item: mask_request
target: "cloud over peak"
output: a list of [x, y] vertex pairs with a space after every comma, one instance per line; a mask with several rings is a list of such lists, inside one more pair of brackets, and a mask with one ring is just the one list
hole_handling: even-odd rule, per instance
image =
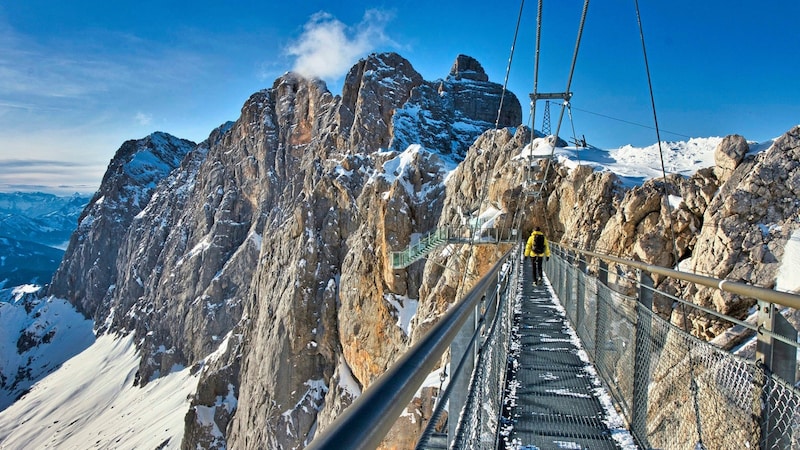
[[386, 27], [393, 17], [391, 13], [373, 9], [366, 11], [361, 21], [353, 26], [348, 26], [327, 12], [322, 11], [312, 15], [303, 28], [303, 32], [298, 39], [290, 44], [286, 49], [287, 54], [295, 58], [293, 70], [307, 77], [319, 78], [329, 81], [343, 76], [359, 57], [369, 53], [384, 45], [395, 45], [385, 32]]

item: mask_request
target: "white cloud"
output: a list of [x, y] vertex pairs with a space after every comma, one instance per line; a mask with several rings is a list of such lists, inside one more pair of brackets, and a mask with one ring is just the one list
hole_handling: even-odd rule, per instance
[[142, 112], [137, 112], [135, 116], [135, 120], [141, 125], [145, 126], [151, 124], [152, 122], [152, 115], [150, 114], [146, 114]]
[[361, 22], [355, 26], [349, 27], [327, 12], [320, 12], [313, 15], [305, 25], [302, 35], [286, 49], [288, 54], [296, 58], [293, 70], [307, 77], [314, 77], [328, 80], [335, 79], [345, 74], [358, 58], [384, 45], [395, 45], [385, 32], [388, 23], [392, 18], [391, 14], [377, 10], [367, 10]]

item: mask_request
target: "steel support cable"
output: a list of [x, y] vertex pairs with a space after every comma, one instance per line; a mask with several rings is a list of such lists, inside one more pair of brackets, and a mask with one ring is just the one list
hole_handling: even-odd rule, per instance
[[[536, 138], [535, 124], [536, 106], [537, 101], [536, 96], [538, 92], [538, 76], [540, 49], [542, 22], [543, 0], [539, 0], [537, 10], [536, 32], [535, 45], [534, 70], [533, 96], [530, 102], [529, 127], [531, 131], [530, 141], [528, 145], [529, 147], [528, 163], [526, 168], [525, 183], [532, 181], [533, 175], [533, 142]], [[517, 229], [521, 230], [521, 217]], [[520, 240], [526, 238], [520, 234]]]
[[542, 26], [542, 22], [543, 0], [538, 0], [536, 31], [534, 67], [534, 81], [533, 92], [534, 96], [531, 102], [531, 110], [530, 119], [532, 135], [532, 141], [535, 137], [535, 130], [532, 128], [535, 123], [536, 95], [538, 92], [538, 74], [540, 54], [541, 32]]
[[[567, 95], [570, 91], [572, 81], [577, 61], [577, 57], [578, 55], [589, 4], [589, 0], [585, 0], [583, 7], [577, 36], [571, 64], [565, 91]], [[558, 142], [558, 138], [562, 122], [565, 109], [569, 100], [565, 100], [562, 104], [554, 136], [554, 142], [552, 143], [551, 154], [545, 169], [544, 179], [546, 180], [554, 157], [555, 148]], [[544, 183], [540, 189], [540, 193], [544, 195]]]
[[[624, 119], [619, 118], [604, 114], [572, 106], [572, 109], [597, 116], [616, 121], [644, 128], [651, 129], [655, 129], [654, 127]], [[693, 137], [688, 135], [667, 130], [662, 129], [661, 127], [660, 131], [670, 134], [683, 137], [689, 139]]]
[[[495, 145], [495, 139], [497, 130], [502, 112], [502, 107], [507, 90], [507, 86], [519, 31], [524, 5], [524, 0], [521, 0], [520, 8], [511, 47], [503, 85], [501, 93], [500, 104], [498, 108], [495, 124], [495, 129], [492, 133], [490, 148], [493, 149]], [[479, 198], [478, 207], [480, 213], [480, 206], [484, 204], [488, 195], [489, 187], [490, 173], [488, 163], [484, 175], [483, 184]], [[474, 251], [469, 251], [469, 256], [465, 263], [465, 268], [462, 279], [456, 290], [456, 298], [459, 298], [460, 293], [466, 284], [469, 273], [468, 268], [474, 255]], [[474, 239], [470, 239], [469, 248], [474, 250]], [[478, 224], [472, 231], [474, 236]]]
[[[672, 244], [673, 262], [675, 268], [678, 264], [678, 257], [677, 246], [674, 228], [672, 222], [672, 208], [669, 201], [667, 186], [667, 179], [656, 109], [652, 84], [652, 79], [649, 67], [642, 22], [638, 0], [634, 0], [635, 9], [642, 48], [644, 62], [647, 78], [650, 100], [658, 146], [660, 158], [663, 182], [662, 187], [664, 199], [667, 211], [667, 225], [669, 229]], [[698, 387], [694, 372], [694, 363], [691, 348], [689, 348], [688, 352], [690, 375], [690, 389], [692, 393], [695, 412], [695, 423], [698, 440], [696, 447], [699, 450], [705, 448], [702, 441], [702, 426], [700, 416], [698, 401]], [[684, 303], [680, 303], [683, 323], [686, 332], [690, 333], [688, 326], [686, 306]], [[678, 289], [682, 291], [682, 283], [678, 279]]]
[[[495, 140], [507, 91], [508, 81], [516, 46], [524, 7], [524, 0], [521, 0], [520, 7], [511, 46], [499, 103], [495, 123], [495, 128], [492, 133], [490, 148], [492, 151], [495, 146]], [[477, 222], [475, 227], [472, 231], [472, 236], [468, 244], [469, 254], [464, 263], [464, 268], [462, 277], [456, 289], [455, 299], [459, 299], [462, 292], [466, 287], [469, 275], [471, 262], [475, 255], [475, 249], [474, 236], [478, 226]], [[485, 202], [488, 195], [490, 178], [490, 174], [489, 165], [487, 164], [485, 170], [481, 192], [478, 203], [478, 211], [480, 214], [480, 208]]]
[[511, 47], [504, 80], [502, 92], [495, 125], [495, 129], [499, 128], [499, 121], [501, 116], [502, 108], [504, 104], [504, 99], [506, 92], [509, 76], [514, 54], [522, 16], [524, 4], [524, 0], [521, 0], [519, 12]]
[[575, 144], [576, 148], [576, 159], [579, 166], [581, 162], [579, 154], [579, 150], [580, 146], [578, 144], [577, 138], [575, 130], [573, 117], [572, 112], [572, 107], [568, 103], [567, 108], [569, 117], [572, 130], [573, 140]]
[[[505, 87], [508, 81], [514, 53], [519, 32], [524, 6], [524, 0], [521, 0], [518, 16], [513, 39], [512, 42], [511, 52], [508, 63], [504, 84], [503, 92], [505, 92]], [[520, 230], [521, 221], [520, 206], [518, 202], [512, 218], [512, 225], [513, 229]], [[501, 108], [498, 112], [497, 119], [495, 125], [496, 130], [499, 126], [500, 113], [502, 109], [502, 98], [501, 101]], [[521, 236], [518, 233], [518, 240]], [[529, 116], [529, 121], [532, 120]]]

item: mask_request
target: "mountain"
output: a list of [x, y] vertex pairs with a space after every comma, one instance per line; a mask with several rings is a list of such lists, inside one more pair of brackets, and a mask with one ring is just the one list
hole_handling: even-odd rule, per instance
[[99, 188], [81, 214], [76, 232], [71, 236], [64, 260], [52, 278], [49, 294], [68, 299], [89, 317], [98, 320], [105, 319], [97, 312], [99, 303], [112, 287], [116, 266], [117, 251], [131, 222], [147, 205], [157, 186], [171, 171], [179, 166], [186, 155], [197, 145], [193, 142], [176, 138], [165, 133], [158, 132], [139, 140], [131, 140], [124, 143], [112, 159]]
[[26, 284], [42, 285], [48, 282], [58, 267], [64, 254], [62, 250], [26, 241], [19, 241], [10, 238], [0, 237], [0, 288], [7, 286], [16, 286]]
[[13, 193], [0, 193], [0, 236], [11, 238], [18, 241], [27, 241], [62, 249], [65, 248], [70, 236], [77, 226], [77, 220], [81, 212], [88, 202], [90, 197], [78, 194], [70, 196], [58, 196], [51, 194], [37, 192], [31, 193], [17, 192]]
[[27, 284], [43, 285], [49, 281], [61, 261], [69, 237], [76, 228], [79, 215], [90, 198], [77, 194], [66, 197], [43, 193], [16, 193], [0, 193], [0, 287]]
[[[372, 54], [350, 69], [341, 96], [333, 96], [323, 82], [288, 73], [246, 100], [239, 118], [212, 131], [208, 139], [196, 145], [161, 133], [125, 143], [115, 155], [100, 188], [85, 210], [44, 299], [55, 303], [65, 299], [93, 321], [98, 340], [0, 414], [0, 447], [300, 448], [322, 430], [421, 336], [506, 248], [448, 244], [406, 269], [392, 270], [388, 256], [435, 227], [455, 226], [482, 216], [500, 228], [520, 228], [523, 234], [540, 224], [551, 239], [671, 267], [682, 263], [704, 268], [712, 258], [722, 258], [732, 274], [750, 263], [749, 279], [773, 284], [784, 255], [780, 250], [798, 227], [788, 200], [761, 212], [741, 203], [774, 205], [776, 199], [797, 198], [800, 179], [800, 126], [755, 153], [741, 136], [729, 136], [704, 147], [704, 158], [712, 145], [714, 156], [687, 173], [663, 179], [620, 177], [599, 162], [627, 162], [626, 151], [595, 152], [591, 164], [579, 164], [560, 150], [540, 200], [524, 192], [532, 131], [522, 126], [518, 99], [507, 92], [500, 109], [502, 87], [489, 81], [477, 60], [460, 55], [444, 80], [426, 82], [400, 54]], [[386, 447], [409, 448], [421, 431], [435, 387], [425, 387], [387, 437]], [[692, 316], [690, 325], [697, 336], [718, 333], [722, 326], [705, 316]], [[708, 242], [731, 242], [740, 232], [749, 239], [746, 253], [731, 244], [712, 251], [699, 251]], [[661, 301], [657, 312], [674, 321], [680, 320], [680, 311]], [[746, 304], [747, 299], [710, 299], [709, 307]], [[670, 229], [676, 231], [677, 256], [667, 244]], [[41, 349], [62, 338], [57, 332], [37, 345]], [[500, 111], [497, 130], [491, 112]], [[662, 200], [664, 189], [675, 205]], [[626, 290], [622, 277], [614, 282]]]
[[71, 304], [62, 299], [42, 299], [34, 295], [40, 288], [28, 286], [0, 290], [0, 410], [4, 409], [21, 396], [27, 393], [33, 384], [44, 376], [59, 368], [61, 364], [86, 348], [94, 341], [92, 322], [78, 313]]

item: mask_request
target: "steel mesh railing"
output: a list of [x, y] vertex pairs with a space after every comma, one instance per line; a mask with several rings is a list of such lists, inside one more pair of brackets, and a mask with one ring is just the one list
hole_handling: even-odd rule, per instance
[[513, 263], [503, 285], [498, 287], [496, 302], [496, 315], [491, 326], [486, 330], [483, 345], [479, 348], [478, 356], [471, 379], [467, 400], [461, 412], [455, 436], [451, 445], [453, 449], [496, 449], [499, 423], [501, 415], [509, 350], [510, 334], [512, 326], [514, 299], [510, 297], [517, 292], [521, 277], [521, 252], [517, 251], [517, 258], [511, 258]]
[[754, 362], [746, 360], [698, 339], [660, 317], [642, 304], [638, 298], [617, 293], [608, 287], [607, 275], [601, 274], [602, 280], [591, 276], [567, 254], [554, 255], [545, 267], [549, 279], [571, 322], [637, 441], [643, 448], [676, 449], [728, 449], [733, 448], [800, 449], [800, 391]]

